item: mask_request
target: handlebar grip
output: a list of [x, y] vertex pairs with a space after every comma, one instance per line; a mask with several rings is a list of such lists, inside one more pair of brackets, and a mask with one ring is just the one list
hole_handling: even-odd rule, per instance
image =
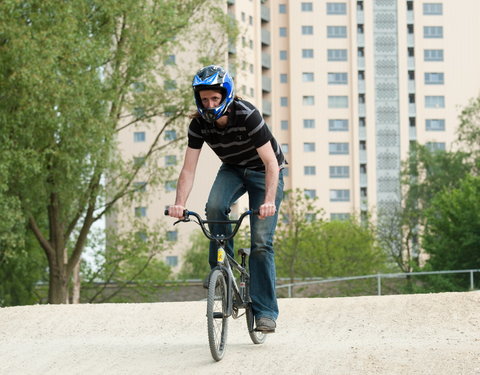
[[169, 210], [167, 209], [164, 210], [164, 215], [167, 216], [169, 216]]
[[259, 215], [259, 210], [257, 209], [253, 209], [255, 210], [251, 210], [253, 216], [254, 215]]

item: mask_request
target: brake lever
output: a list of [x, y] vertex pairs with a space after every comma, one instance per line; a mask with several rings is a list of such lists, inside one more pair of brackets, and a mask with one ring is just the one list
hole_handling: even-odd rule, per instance
[[175, 225], [181, 222], [189, 222], [191, 221], [190, 218], [182, 218], [184, 219], [180, 219], [173, 223], [173, 225]]

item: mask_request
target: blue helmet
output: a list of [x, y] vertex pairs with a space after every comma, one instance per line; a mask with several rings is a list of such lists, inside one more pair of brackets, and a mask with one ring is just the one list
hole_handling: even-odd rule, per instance
[[[199, 70], [194, 77], [192, 83], [197, 109], [202, 118], [208, 122], [211, 123], [223, 116], [233, 101], [234, 97], [234, 84], [232, 78], [226, 70], [220, 66], [214, 65], [209, 65]], [[199, 93], [201, 90], [220, 90], [222, 93], [222, 103], [217, 107], [207, 109], [203, 107]]]

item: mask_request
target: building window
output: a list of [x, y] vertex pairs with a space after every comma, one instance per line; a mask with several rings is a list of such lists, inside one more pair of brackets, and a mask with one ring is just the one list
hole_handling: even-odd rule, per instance
[[178, 239], [178, 232], [176, 231], [167, 231], [167, 241], [176, 242]]
[[424, 26], [424, 38], [443, 38], [443, 27], [441, 26]]
[[279, 52], [279, 56], [280, 60], [287, 60], [287, 51], [285, 50], [280, 50]]
[[168, 192], [172, 192], [176, 190], [176, 181], [174, 180], [168, 180], [170, 181], [166, 181], [164, 187], [165, 185], [165, 190]]
[[280, 106], [284, 107], [288, 107], [288, 97], [280, 97]]
[[312, 12], [313, 10], [313, 3], [311, 2], [302, 2], [301, 5], [301, 11], [304, 12]]
[[349, 166], [330, 166], [329, 169], [329, 174], [330, 178], [349, 178]]
[[348, 108], [348, 96], [328, 96], [328, 108]]
[[171, 267], [176, 267], [178, 264], [178, 257], [176, 256], [167, 256], [166, 259], [166, 264]]
[[134, 182], [133, 185], [135, 191], [138, 192], [146, 192], [146, 188], [147, 184], [146, 182]]
[[314, 80], [314, 73], [312, 72], [306, 72], [302, 73], [302, 81], [305, 82], [313, 82]]
[[330, 220], [333, 221], [345, 221], [349, 220], [350, 216], [350, 214], [348, 213], [331, 213], [330, 216]]
[[305, 221], [308, 222], [312, 222], [316, 220], [316, 215], [311, 213], [306, 213], [305, 216]]
[[281, 130], [288, 130], [289, 126], [289, 124], [288, 120], [281, 120], [280, 124], [281, 126]]
[[425, 96], [425, 107], [428, 108], [444, 108], [445, 106], [445, 100], [444, 96]]
[[165, 60], [165, 64], [168, 65], [175, 65], [176, 63], [176, 56], [174, 55], [169, 55]]
[[282, 14], [286, 14], [287, 12], [286, 8], [286, 4], [279, 4], [279, 13]]
[[144, 165], [146, 161], [146, 157], [142, 156], [143, 157], [134, 157], [133, 159], [133, 163], [135, 167], [140, 167]]
[[176, 155], [166, 155], [165, 158], [165, 166], [173, 166], [177, 165], [177, 159]]
[[137, 119], [143, 119], [141, 118], [145, 117], [145, 108], [143, 107], [135, 107], [132, 112], [132, 115]]
[[311, 199], [315, 199], [317, 197], [316, 192], [316, 190], [314, 189], [304, 189], [304, 193], [307, 198]]
[[327, 8], [327, 14], [330, 15], [345, 15], [346, 13], [346, 3], [340, 2], [329, 2], [326, 4]]
[[314, 96], [303, 96], [303, 105], [307, 106], [311, 106], [315, 105], [315, 100]]
[[444, 131], [445, 129], [445, 120], [443, 119], [426, 119], [426, 130], [429, 131]]
[[133, 136], [134, 142], [145, 142], [146, 140], [146, 136], [145, 132], [134, 132]]
[[314, 56], [314, 50], [312, 49], [302, 49], [302, 58], [313, 58]]
[[306, 128], [312, 129], [315, 128], [315, 119], [304, 119], [303, 122], [303, 127]]
[[333, 202], [349, 202], [350, 200], [350, 191], [347, 189], [331, 189], [330, 192], [330, 201]]
[[286, 143], [282, 144], [281, 145], [281, 149], [283, 153], [284, 154], [288, 154], [289, 150], [289, 145]]
[[286, 37], [287, 35], [287, 28], [285, 27], [280, 27], [279, 30], [279, 36], [282, 37]]
[[434, 85], [443, 85], [444, 83], [444, 73], [425, 73], [424, 78], [425, 76], [425, 84]]
[[427, 142], [426, 145], [427, 149], [431, 151], [432, 152], [441, 151], [445, 151], [446, 149], [446, 144], [443, 142]]
[[304, 152], [315, 152], [315, 143], [313, 142], [304, 142], [304, 148], [303, 146]]
[[327, 37], [330, 38], [346, 38], [347, 36], [347, 27], [345, 26], [327, 26]]
[[443, 13], [443, 4], [441, 3], [424, 3], [423, 6], [423, 14], [426, 15], [442, 15]]
[[165, 92], [166, 91], [171, 91], [176, 90], [177, 86], [177, 84], [175, 80], [165, 80], [164, 85]]
[[304, 166], [304, 175], [316, 175], [316, 167], [314, 166]]
[[331, 85], [346, 85], [348, 82], [348, 77], [347, 73], [328, 73], [328, 84]]
[[146, 242], [148, 239], [148, 235], [144, 232], [136, 232], [135, 235], [135, 237], [137, 241]]
[[332, 155], [348, 155], [349, 153], [349, 145], [348, 143], [338, 142], [332, 142], [330, 143], [329, 144], [329, 154]]
[[345, 49], [328, 49], [327, 53], [328, 61], [347, 61], [347, 50]]
[[287, 83], [288, 81], [288, 75], [286, 74], [280, 74], [280, 83]]
[[166, 130], [165, 135], [165, 140], [169, 141], [174, 140], [177, 138], [176, 131], [174, 130]]
[[329, 131], [348, 131], [349, 125], [349, 124], [347, 119], [330, 119], [329, 122]]
[[443, 49], [437, 49], [429, 50], [431, 49], [427, 49], [425, 50], [424, 51], [424, 61], [444, 61], [444, 53]]
[[146, 217], [147, 213], [147, 207], [141, 206], [139, 207], [135, 207], [134, 209], [135, 217]]
[[301, 29], [302, 35], [313, 35], [313, 26], [307, 25], [309, 26], [302, 26]]

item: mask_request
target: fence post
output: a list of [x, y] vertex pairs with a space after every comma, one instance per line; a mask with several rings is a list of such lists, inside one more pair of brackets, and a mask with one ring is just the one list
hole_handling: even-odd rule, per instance
[[470, 290], [474, 290], [474, 278], [473, 274], [474, 270], [470, 270]]
[[377, 295], [380, 296], [381, 296], [381, 274], [377, 274]]

